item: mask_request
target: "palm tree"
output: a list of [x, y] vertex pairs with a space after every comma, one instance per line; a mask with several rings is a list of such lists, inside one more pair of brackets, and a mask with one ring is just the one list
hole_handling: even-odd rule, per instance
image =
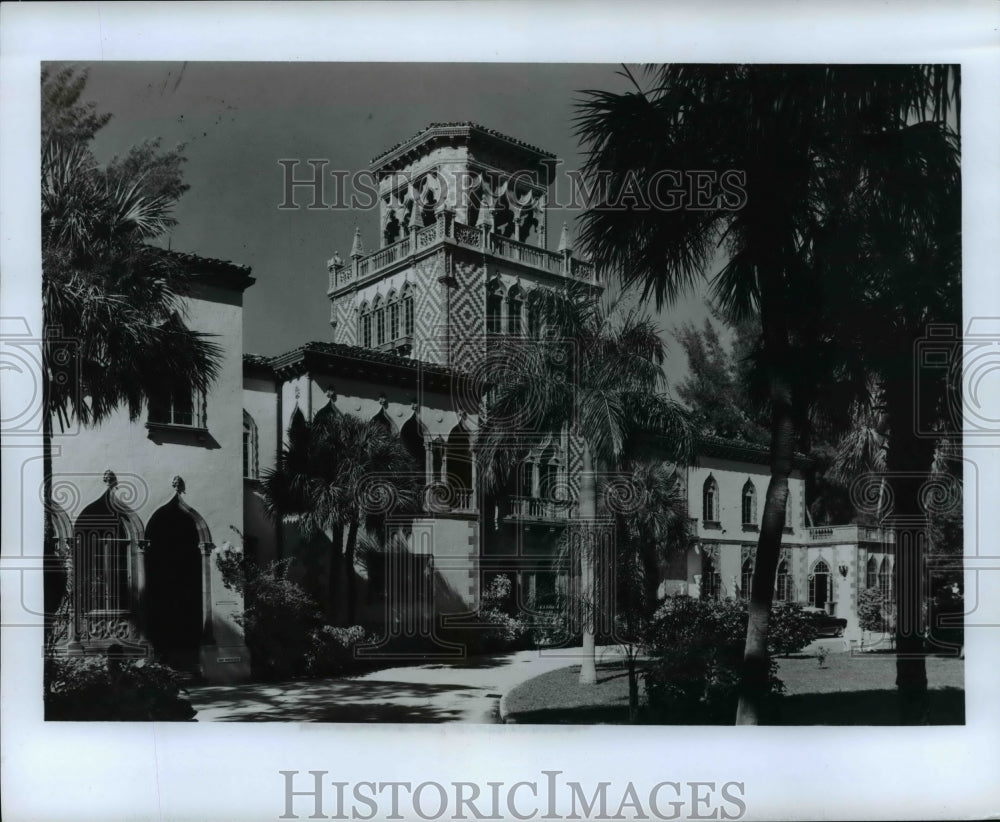
[[661, 393], [665, 383], [661, 366], [665, 356], [663, 342], [649, 319], [630, 312], [617, 322], [604, 311], [588, 286], [574, 285], [561, 292], [536, 288], [526, 299], [528, 316], [537, 318], [537, 336], [492, 340], [488, 358], [491, 381], [477, 444], [485, 486], [490, 492], [501, 489], [538, 439], [568, 432], [581, 453], [582, 473], [577, 519], [570, 525], [570, 540], [579, 548], [583, 618], [583, 656], [580, 682], [586, 685], [596, 683], [593, 585], [595, 546], [599, 529], [596, 472], [617, 469], [636, 441], [637, 431], [654, 431], [662, 435], [666, 458], [686, 459], [690, 450], [690, 433], [685, 411]]
[[616, 540], [616, 596], [614, 620], [617, 637], [624, 644], [629, 677], [629, 709], [631, 722], [637, 718], [639, 697], [637, 664], [639, 652], [645, 643], [649, 623], [657, 607], [662, 564], [686, 549], [689, 537], [687, 497], [674, 466], [663, 461], [627, 460], [617, 475], [610, 475], [601, 485], [601, 494], [615, 522]]
[[[150, 186], [140, 164], [130, 166], [131, 175], [119, 164], [107, 170], [98, 166], [87, 144], [108, 118], [94, 114], [93, 106], [78, 103], [86, 80], [68, 71], [53, 75], [43, 72], [43, 119], [41, 181], [43, 336], [43, 469], [45, 501], [51, 500], [53, 424], [57, 419], [63, 431], [74, 419], [87, 426], [97, 426], [123, 406], [135, 421], [151, 397], [206, 390], [218, 374], [222, 350], [203, 335], [184, 326], [185, 298], [190, 292], [191, 276], [177, 256], [148, 245], [173, 226], [172, 207], [185, 188], [180, 182], [177, 152], [159, 157], [144, 147], [145, 162], [155, 165], [165, 158], [171, 171]], [[47, 587], [49, 606], [60, 593], [58, 581]]]
[[356, 613], [355, 553], [361, 528], [376, 529], [390, 512], [398, 515], [414, 511], [417, 504], [417, 488], [412, 479], [416, 474], [411, 455], [400, 441], [379, 424], [329, 409], [309, 423], [297, 407], [293, 411], [287, 434], [287, 442], [280, 455], [276, 467], [265, 472], [262, 481], [266, 509], [275, 519], [293, 519], [306, 538], [322, 533], [331, 534], [332, 550], [329, 577], [329, 594], [331, 613], [338, 608], [338, 585], [346, 587], [346, 622], [353, 625]]
[[[797, 376], [806, 373], [813, 384], [825, 375], [817, 374], [818, 334], [831, 292], [852, 293], [825, 268], [814, 264], [815, 241], [825, 220], [843, 204], [845, 179], [855, 181], [872, 162], [871, 146], [875, 135], [900, 131], [912, 120], [943, 117], [957, 93], [957, 77], [950, 67], [904, 66], [820, 66], [668, 65], [649, 68], [652, 87], [619, 94], [591, 90], [580, 104], [578, 132], [589, 148], [584, 170], [594, 184], [595, 204], [582, 215], [581, 239], [596, 264], [662, 306], [699, 282], [721, 248], [726, 260], [712, 281], [712, 295], [730, 322], [757, 315], [761, 325], [761, 351], [768, 382], [771, 413], [771, 470], [754, 569], [738, 724], [757, 724], [767, 685], [767, 634], [794, 447], [808, 424], [810, 390]], [[677, 176], [664, 177], [672, 168], [727, 175], [729, 190], [674, 208], [663, 196]], [[621, 207], [652, 187], [653, 208]], [[836, 347], [836, 337], [823, 342]]]

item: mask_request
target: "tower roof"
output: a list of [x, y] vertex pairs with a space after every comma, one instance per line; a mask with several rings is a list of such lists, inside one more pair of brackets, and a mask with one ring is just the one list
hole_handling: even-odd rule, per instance
[[551, 163], [544, 162], [556, 159], [555, 155], [523, 141], [473, 122], [455, 122], [451, 123], [432, 123], [414, 135], [373, 158], [370, 164], [376, 174], [398, 170], [435, 146], [441, 144], [466, 145], [471, 146], [480, 145], [502, 150], [521, 163], [546, 168], [545, 180], [548, 184], [555, 173]]

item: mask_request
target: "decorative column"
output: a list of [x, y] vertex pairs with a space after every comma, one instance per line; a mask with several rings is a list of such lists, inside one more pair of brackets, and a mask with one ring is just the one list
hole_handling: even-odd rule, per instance
[[212, 611], [211, 570], [211, 558], [215, 545], [210, 542], [204, 542], [199, 544], [203, 559], [202, 566], [203, 577], [202, 582], [203, 599], [202, 603], [203, 621], [203, 633], [202, 640], [203, 644], [214, 644], [214, 633], [212, 623], [213, 616]]
[[477, 469], [477, 463], [475, 451], [470, 442], [469, 455], [470, 453], [471, 469], [470, 473], [471, 481], [471, 486], [469, 500], [469, 510], [476, 510], [478, 502], [477, 485], [478, 474]]
[[145, 593], [147, 569], [147, 556], [146, 552], [149, 545], [149, 540], [143, 539], [137, 541], [135, 578], [136, 588], [136, 605], [135, 610], [140, 635], [146, 637], [146, 622]]

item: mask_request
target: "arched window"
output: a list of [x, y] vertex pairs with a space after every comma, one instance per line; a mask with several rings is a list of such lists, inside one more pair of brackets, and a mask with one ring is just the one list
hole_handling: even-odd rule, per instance
[[370, 306], [366, 302], [361, 305], [359, 313], [359, 339], [362, 347], [370, 348], [372, 345], [372, 318]]
[[514, 286], [510, 290], [507, 297], [508, 317], [508, 333], [519, 337], [523, 332], [522, 317], [524, 298], [523, 292], [518, 286]]
[[522, 461], [519, 466], [519, 475], [518, 479], [519, 485], [517, 491], [518, 495], [525, 496], [533, 496], [533, 483], [534, 463], [527, 461]]
[[488, 287], [487, 296], [487, 334], [500, 334], [502, 331], [502, 321], [503, 287], [499, 282], [495, 282]]
[[757, 525], [757, 499], [755, 487], [752, 480], [748, 479], [743, 488], [742, 493], [742, 521], [743, 525]]
[[129, 610], [132, 604], [129, 567], [133, 541], [130, 537], [120, 500], [114, 499], [112, 491], [108, 491], [82, 511], [74, 526], [76, 549], [73, 562], [73, 569], [76, 580], [76, 601], [79, 617], [96, 613], [107, 615]]
[[537, 306], [530, 300], [526, 300], [527, 330], [528, 336], [532, 339], [539, 339], [541, 336], [541, 327], [540, 314]]
[[254, 479], [259, 478], [258, 433], [257, 425], [250, 414], [244, 409], [243, 414], [243, 478]]
[[375, 327], [376, 331], [375, 338], [375, 342], [376, 346], [382, 346], [386, 341], [385, 333], [386, 331], [386, 324], [385, 309], [381, 296], [377, 296], [373, 302], [373, 311], [375, 319]]
[[400, 337], [399, 328], [399, 306], [398, 296], [394, 291], [390, 291], [387, 304], [388, 312], [388, 338], [391, 343]]
[[751, 591], [754, 566], [754, 562], [752, 557], [748, 557], [742, 564], [741, 573], [740, 594], [743, 599], [749, 599]]
[[720, 598], [721, 592], [721, 578], [714, 561], [711, 556], [704, 554], [702, 561], [701, 599], [716, 600]]
[[888, 603], [893, 601], [892, 572], [887, 558], [883, 558], [880, 563], [878, 575], [878, 581], [879, 589], [882, 595], [884, 603]]
[[877, 588], [879, 583], [878, 576], [878, 563], [874, 556], [873, 556], [868, 559], [866, 567], [866, 588], [871, 589]]
[[414, 334], [414, 302], [412, 286], [408, 283], [403, 286], [401, 293], [402, 323], [403, 321], [403, 336], [412, 338]]
[[829, 598], [830, 588], [830, 576], [829, 567], [823, 560], [819, 560], [814, 567], [812, 573], [809, 578], [809, 604], [815, 607], [824, 608]]
[[776, 579], [776, 600], [782, 602], [792, 601], [792, 592], [791, 579], [789, 573], [789, 566], [787, 560], [783, 560], [778, 564]]
[[718, 484], [713, 475], [709, 475], [704, 484], [703, 489], [703, 519], [707, 522], [717, 523], [719, 520], [719, 493]]

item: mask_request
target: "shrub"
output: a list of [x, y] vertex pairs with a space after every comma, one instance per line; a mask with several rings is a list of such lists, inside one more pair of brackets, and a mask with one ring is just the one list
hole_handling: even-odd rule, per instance
[[884, 599], [880, 591], [875, 588], [867, 588], [860, 593], [858, 600], [858, 609], [859, 626], [863, 631], [880, 632], [886, 630], [886, 620], [883, 611]]
[[770, 655], [781, 656], [798, 653], [816, 638], [818, 634], [815, 623], [799, 604], [793, 603], [780, 603], [773, 608], [769, 624], [768, 637], [768, 647]]
[[517, 617], [510, 613], [512, 598], [512, 583], [509, 577], [501, 574], [495, 577], [482, 593], [477, 626], [473, 632], [473, 637], [465, 642], [470, 653], [484, 653], [506, 651], [527, 646], [530, 642], [530, 634], [526, 625]]
[[[745, 604], [729, 600], [720, 602], [680, 596], [668, 598], [655, 614], [651, 623], [648, 641], [650, 662], [643, 674], [649, 705], [655, 720], [669, 724], [731, 724], [734, 720], [739, 694], [740, 670], [746, 638], [747, 612]], [[776, 673], [777, 667], [772, 658], [769, 675], [769, 694], [777, 698], [783, 691], [783, 686]], [[790, 637], [802, 637], [802, 629], [787, 627], [797, 623], [798, 617], [788, 610], [780, 619], [788, 624], [784, 630]], [[798, 639], [782, 638], [787, 647], [794, 647]]]
[[46, 720], [97, 721], [182, 721], [192, 719], [196, 712], [182, 693], [174, 672], [168, 667], [147, 659], [123, 660], [101, 656], [51, 658], [46, 661], [44, 699]]
[[314, 630], [310, 636], [310, 645], [305, 658], [305, 673], [310, 676], [327, 676], [342, 675], [365, 667], [365, 661], [357, 658], [356, 647], [369, 641], [366, 631], [360, 625], [342, 628], [324, 625]]
[[932, 598], [929, 607], [928, 641], [931, 651], [953, 651], [964, 646], [964, 618], [965, 608], [963, 595], [957, 590], [957, 586], [946, 586], [939, 589]]
[[247, 645], [250, 651], [254, 676], [270, 680], [290, 678], [307, 674], [309, 656], [315, 647], [314, 634], [323, 627], [323, 617], [318, 605], [299, 585], [286, 578], [292, 559], [280, 560], [259, 567], [238, 550], [227, 548], [217, 557], [217, 564], [222, 574], [224, 585], [244, 595], [244, 612], [237, 619], [243, 628]]

